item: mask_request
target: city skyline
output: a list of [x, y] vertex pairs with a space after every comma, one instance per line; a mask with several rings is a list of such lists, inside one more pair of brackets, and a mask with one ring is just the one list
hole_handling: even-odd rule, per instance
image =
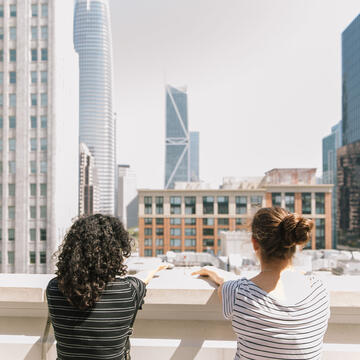
[[[276, 0], [269, 4], [264, 1], [199, 1], [195, 3], [187, 1], [168, 3], [158, 0], [148, 4], [139, 0], [130, 3], [110, 0], [114, 36], [115, 86], [116, 91], [115, 106], [118, 119], [118, 162], [131, 164], [138, 175], [139, 187], [159, 188], [163, 182], [164, 155], [163, 143], [165, 138], [163, 86], [167, 83], [176, 85], [187, 84], [189, 100], [189, 114], [192, 129], [201, 132], [202, 139], [200, 152], [201, 180], [219, 184], [224, 176], [262, 175], [262, 169], [273, 166], [282, 167], [314, 167], [321, 169], [321, 140], [331, 127], [341, 119], [341, 33], [359, 13], [358, 3], [354, 1], [307, 1], [301, 2]], [[138, 152], [139, 146], [146, 148], [147, 152]], [[328, 15], [323, 17], [324, 6]], [[153, 171], [155, 165], [158, 171]]]

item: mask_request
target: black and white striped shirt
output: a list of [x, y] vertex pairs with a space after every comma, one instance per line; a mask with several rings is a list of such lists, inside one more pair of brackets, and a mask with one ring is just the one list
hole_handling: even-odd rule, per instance
[[57, 278], [52, 279], [48, 284], [46, 292], [51, 321], [54, 328], [55, 336], [57, 343], [57, 352], [58, 360], [99, 360], [122, 360], [124, 357], [124, 349], [131, 322], [133, 318], [136, 307], [142, 305], [146, 291], [145, 284], [140, 280], [133, 277], [138, 285], [140, 297], [140, 301], [136, 302], [136, 295], [134, 287], [130, 284], [127, 278], [116, 278], [114, 282], [108, 283], [99, 300], [91, 310], [81, 311], [70, 304], [58, 288]]
[[302, 300], [292, 305], [283, 304], [272, 297], [248, 279], [244, 278], [237, 280], [224, 282], [222, 290], [223, 304], [223, 313], [226, 319], [231, 319], [233, 328], [237, 336], [237, 351], [235, 359], [262, 360], [271, 359], [302, 360], [317, 359], [321, 358], [323, 340], [330, 314], [328, 293], [321, 281], [314, 277], [310, 277], [310, 283], [309, 292], [305, 294]]

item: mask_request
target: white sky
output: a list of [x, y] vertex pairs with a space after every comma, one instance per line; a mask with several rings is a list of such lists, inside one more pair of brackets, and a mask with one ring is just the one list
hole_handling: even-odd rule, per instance
[[341, 118], [341, 33], [360, 11], [360, 3], [356, 0], [110, 0], [113, 35], [115, 92], [114, 105], [118, 120], [118, 163], [129, 164], [137, 172], [138, 188], [162, 188], [164, 180], [165, 140], [165, 84], [188, 86], [188, 104], [189, 128], [200, 132], [200, 178], [207, 182], [220, 183], [224, 176], [247, 176], [260, 175], [273, 167], [317, 167], [321, 172], [322, 160], [321, 155], [322, 139]]

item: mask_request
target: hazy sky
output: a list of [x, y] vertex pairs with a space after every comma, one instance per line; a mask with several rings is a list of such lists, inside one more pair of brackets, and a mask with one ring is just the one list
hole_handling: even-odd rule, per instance
[[321, 150], [322, 139], [341, 118], [341, 33], [360, 11], [360, 3], [356, 0], [110, 0], [113, 33], [115, 94], [114, 105], [118, 120], [118, 163], [129, 164], [136, 171], [139, 187], [162, 188], [164, 181], [165, 139], [165, 83], [177, 86], [186, 85], [188, 89], [188, 104], [189, 128], [200, 132], [200, 178], [207, 182], [220, 183], [224, 176], [245, 176], [260, 175], [273, 167], [317, 167], [321, 172], [322, 160]]

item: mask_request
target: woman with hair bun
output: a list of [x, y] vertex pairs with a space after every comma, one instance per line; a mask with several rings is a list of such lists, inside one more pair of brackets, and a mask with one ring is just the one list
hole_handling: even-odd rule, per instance
[[123, 262], [131, 255], [131, 240], [121, 221], [115, 217], [101, 214], [97, 214], [79, 218], [71, 227], [59, 250], [56, 277], [49, 282], [46, 292], [51, 322], [53, 326], [57, 343], [57, 359], [61, 360], [130, 359], [130, 350], [129, 339], [137, 311], [143, 304], [146, 291], [145, 287], [153, 277], [157, 271], [164, 269], [167, 265], [162, 265], [150, 272], [144, 282], [134, 277], [127, 276], [127, 267]]
[[321, 281], [314, 276], [308, 276], [296, 271], [292, 267], [292, 260], [297, 247], [301, 248], [309, 241], [313, 223], [310, 219], [304, 218], [296, 214], [292, 214], [279, 207], [259, 209], [252, 220], [252, 242], [254, 250], [260, 262], [261, 269], [260, 273], [251, 279], [243, 278], [226, 282], [220, 270], [213, 268], [204, 268], [192, 274], [197, 275], [208, 276], [219, 285], [218, 293], [222, 300], [224, 317], [231, 320], [234, 331], [237, 336], [237, 350], [235, 359], [249, 359], [253, 360], [274, 359], [298, 360], [305, 359], [321, 359], [323, 339], [326, 330], [330, 314], [329, 307], [329, 295]]

